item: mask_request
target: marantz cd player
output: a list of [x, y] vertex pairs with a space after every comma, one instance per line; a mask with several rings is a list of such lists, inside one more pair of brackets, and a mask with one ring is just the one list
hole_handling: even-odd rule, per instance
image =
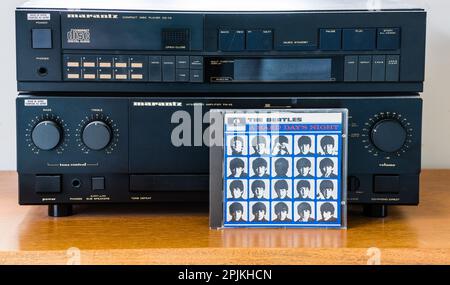
[[[55, 216], [69, 215], [73, 204], [170, 202], [181, 201], [208, 201], [209, 149], [204, 140], [209, 126], [208, 113], [211, 109], [345, 108], [349, 110], [348, 153], [348, 202], [363, 204], [366, 214], [384, 216], [388, 205], [417, 205], [419, 201], [419, 179], [421, 164], [422, 89], [424, 77], [426, 13], [423, 9], [394, 1], [261, 1], [256, 8], [238, 1], [169, 1], [159, 2], [132, 0], [125, 3], [113, 1], [49, 1], [29, 1], [16, 9], [18, 97], [16, 101], [17, 115], [17, 164], [19, 176], [19, 203], [25, 205], [49, 205], [49, 214]], [[173, 144], [173, 136], [183, 136], [182, 144]]]
[[[17, 37], [17, 63], [18, 87], [20, 91], [97, 92], [281, 92], [391, 92], [421, 92], [424, 78], [426, 13], [421, 8], [397, 8], [398, 1], [344, 1], [342, 5], [335, 3], [340, 1], [285, 1], [284, 5], [275, 0], [270, 7], [261, 6], [263, 11], [235, 1], [219, 4], [215, 1], [172, 1], [159, 5], [151, 1], [129, 1], [121, 5], [109, 0], [107, 5], [102, 1], [31, 1], [16, 9]], [[381, 3], [381, 7], [369, 6], [371, 2]], [[319, 5], [310, 2], [324, 2]]]

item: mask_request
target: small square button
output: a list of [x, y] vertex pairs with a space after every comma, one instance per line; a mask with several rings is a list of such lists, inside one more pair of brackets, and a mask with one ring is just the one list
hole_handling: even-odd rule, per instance
[[374, 192], [377, 193], [399, 193], [400, 181], [399, 176], [397, 175], [375, 175], [374, 180]]
[[37, 49], [51, 49], [52, 47], [52, 33], [51, 29], [32, 29], [32, 48]]
[[176, 69], [176, 81], [179, 82], [188, 82], [190, 78], [189, 75], [189, 69]]
[[104, 190], [105, 188], [105, 178], [103, 177], [92, 177], [92, 190]]
[[199, 56], [190, 56], [190, 68], [193, 69], [202, 69], [203, 67], [203, 57]]
[[189, 60], [189, 56], [176, 56], [176, 68], [183, 69], [189, 68], [189, 64], [190, 64]]
[[194, 70], [190, 70], [190, 82], [199, 83], [203, 82], [203, 70], [195, 69]]

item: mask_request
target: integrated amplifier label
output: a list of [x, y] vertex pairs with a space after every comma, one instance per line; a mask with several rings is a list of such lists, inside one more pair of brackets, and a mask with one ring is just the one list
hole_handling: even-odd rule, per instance
[[24, 102], [24, 106], [47, 106], [47, 99], [25, 99]]
[[51, 18], [50, 13], [28, 13], [27, 16], [27, 20], [30, 21], [49, 21]]

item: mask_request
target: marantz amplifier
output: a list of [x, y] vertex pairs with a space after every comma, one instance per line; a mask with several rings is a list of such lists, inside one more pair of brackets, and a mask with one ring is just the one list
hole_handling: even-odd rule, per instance
[[16, 9], [17, 78], [19, 91], [98, 92], [277, 92], [330, 92], [335, 93], [366, 92], [422, 92], [424, 77], [426, 12], [414, 6], [409, 7], [399, 1], [290, 1], [258, 2], [257, 7], [243, 1], [164, 1], [107, 1], [79, 1], [30, 1]]
[[[34, 0], [26, 3], [16, 9], [17, 75], [19, 95], [17, 99], [17, 164], [19, 176], [19, 203], [26, 205], [49, 205], [49, 214], [55, 216], [69, 215], [74, 204], [106, 203], [133, 203], [189, 201], [208, 201], [209, 149], [206, 141], [209, 125], [208, 114], [211, 109], [345, 108], [349, 110], [348, 163], [348, 202], [364, 205], [366, 215], [385, 216], [387, 205], [416, 205], [419, 201], [419, 178], [421, 166], [421, 138], [422, 100], [419, 95], [423, 88], [425, 55], [426, 11], [403, 1], [260, 1], [256, 8], [253, 1], [107, 1], [78, 1]], [[175, 144], [173, 137], [183, 138]]]
[[[351, 202], [365, 204], [367, 211], [382, 210], [385, 205], [418, 204], [418, 194], [421, 152], [421, 123], [422, 101], [418, 96], [400, 97], [294, 97], [286, 98], [276, 94], [272, 97], [262, 98], [248, 97], [223, 98], [155, 97], [85, 97], [61, 96], [41, 97], [22, 95], [17, 99], [17, 138], [20, 204], [52, 204], [51, 209], [65, 205], [89, 203], [133, 203], [157, 201], [171, 201], [208, 200], [209, 148], [203, 143], [208, 125], [204, 115], [212, 108], [349, 108], [348, 185], [348, 198]], [[173, 136], [183, 138], [179, 145], [173, 145]]]

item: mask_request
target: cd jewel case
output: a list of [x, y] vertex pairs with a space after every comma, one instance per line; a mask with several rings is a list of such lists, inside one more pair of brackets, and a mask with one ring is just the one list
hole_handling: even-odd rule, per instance
[[212, 110], [210, 116], [211, 125], [210, 130], [211, 139], [210, 158], [210, 228], [234, 228], [245, 227], [272, 228], [276, 227], [289, 228], [346, 228], [346, 213], [347, 109], [308, 109], [270, 110], [261, 110]]

